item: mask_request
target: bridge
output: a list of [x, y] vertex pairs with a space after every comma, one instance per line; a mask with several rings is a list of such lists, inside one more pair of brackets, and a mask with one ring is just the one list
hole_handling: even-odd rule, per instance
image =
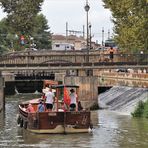
[[65, 70], [73, 70], [102, 69], [116, 69], [123, 68], [142, 69], [147, 69], [148, 67], [148, 54], [122, 54], [120, 53], [114, 54], [114, 61], [110, 63], [109, 54], [100, 53], [99, 51], [90, 51], [89, 54], [87, 52], [81, 51], [49, 51], [45, 50], [47, 51], [36, 51], [16, 52], [7, 54], [0, 57], [0, 71], [7, 71], [36, 70], [41, 71], [46, 70], [50, 71]]
[[[112, 73], [112, 69], [116, 69], [125, 68], [123, 69], [131, 68], [135, 70], [135, 71], [139, 69], [148, 71], [148, 54], [122, 54], [120, 53], [114, 54], [114, 59], [112, 63], [109, 58], [109, 54], [100, 53], [99, 51], [90, 51], [89, 53], [80, 51], [66, 51], [62, 52], [44, 51], [27, 51], [25, 52], [16, 52], [7, 54], [0, 57], [0, 72], [4, 73], [7, 72], [10, 74], [12, 73], [12, 77], [8, 81], [5, 79], [6, 84], [5, 91], [8, 88], [16, 88], [12, 87], [13, 81], [19, 82], [22, 88], [30, 88], [25, 84], [29, 84], [31, 87], [36, 89], [36, 86], [34, 87], [34, 79], [38, 84], [37, 80], [37, 76], [41, 81], [48, 73], [53, 80], [65, 82], [63, 83], [68, 84], [75, 84], [79, 85], [81, 89], [80, 91], [82, 102], [85, 106], [89, 105], [92, 106], [98, 102], [98, 91], [97, 87], [102, 85], [105, 86], [109, 84], [111, 86], [119, 83], [119, 81], [115, 82], [114, 79], [118, 80], [123, 79], [131, 79], [135, 77], [135, 80], [142, 81], [144, 87], [148, 85], [144, 83], [147, 82], [147, 74], [143, 75], [134, 75], [123, 73], [126, 75], [121, 76], [117, 73]], [[108, 73], [104, 73], [104, 70], [108, 71]], [[72, 74], [66, 74], [72, 71]], [[6, 86], [9, 82], [9, 87]], [[109, 76], [116, 76], [114, 78]]]

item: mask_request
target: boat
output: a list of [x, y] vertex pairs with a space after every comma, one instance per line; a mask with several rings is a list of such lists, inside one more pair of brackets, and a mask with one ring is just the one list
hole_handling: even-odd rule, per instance
[[[17, 119], [17, 121], [21, 128], [27, 129], [29, 131], [36, 133], [44, 133], [55, 134], [60, 133], [58, 134], [67, 133], [87, 133], [91, 131], [92, 129], [91, 117], [91, 113], [90, 110], [83, 109], [79, 111], [77, 106], [75, 111], [71, 111], [68, 107], [65, 111], [62, 107], [65, 88], [67, 91], [71, 88], [75, 89], [75, 91], [78, 95], [79, 90], [79, 86], [75, 85], [54, 85], [52, 86], [51, 86], [54, 91], [56, 98], [55, 102], [54, 103], [54, 109], [51, 111], [37, 112], [37, 107], [41, 98], [34, 99], [19, 103], [19, 113]], [[27, 111], [26, 108], [29, 104], [33, 104], [32, 105], [34, 109], [36, 111], [32, 113]], [[79, 100], [77, 96], [77, 104]]]

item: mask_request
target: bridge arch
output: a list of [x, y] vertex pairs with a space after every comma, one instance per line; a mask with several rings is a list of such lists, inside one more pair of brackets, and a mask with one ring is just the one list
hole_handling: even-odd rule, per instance
[[55, 63], [62, 63], [73, 64], [73, 62], [66, 60], [62, 60], [53, 59], [49, 60], [39, 63], [42, 64]]

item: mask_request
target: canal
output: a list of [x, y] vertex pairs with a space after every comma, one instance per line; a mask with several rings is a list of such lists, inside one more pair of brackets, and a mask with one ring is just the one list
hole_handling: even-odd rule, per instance
[[37, 134], [31, 133], [17, 126], [16, 119], [16, 115], [18, 112], [18, 105], [19, 101], [25, 100], [31, 98], [37, 97], [30, 94], [31, 95], [24, 95], [20, 94], [12, 97], [7, 97], [6, 102], [5, 111], [0, 113], [0, 148], [38, 148], [71, 148], [69, 147], [76, 148], [148, 148], [148, 119], [140, 119], [133, 118], [129, 115], [127, 115], [116, 112], [104, 110], [92, 111], [92, 120], [94, 125], [94, 129], [92, 133], [82, 134], [69, 134], [65, 135], [61, 134]]

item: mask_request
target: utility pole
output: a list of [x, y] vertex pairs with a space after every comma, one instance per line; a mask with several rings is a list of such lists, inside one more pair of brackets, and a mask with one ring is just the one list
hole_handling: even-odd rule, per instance
[[85, 38], [85, 26], [83, 24], [83, 38]]
[[110, 39], [110, 30], [108, 30], [108, 39]]
[[104, 46], [104, 28], [102, 28], [102, 46]]
[[66, 22], [66, 44], [68, 41], [68, 22]]
[[89, 24], [89, 34], [90, 32], [89, 37], [90, 41], [89, 42], [89, 46], [90, 44], [89, 48], [91, 51], [91, 41], [92, 37], [91, 32], [91, 24]]
[[86, 4], [84, 8], [86, 12], [86, 21], [87, 35], [87, 62], [89, 62], [89, 43], [88, 45], [89, 41], [89, 34], [88, 21], [88, 12], [90, 8], [90, 6], [88, 4], [88, 0], [86, 0]]

